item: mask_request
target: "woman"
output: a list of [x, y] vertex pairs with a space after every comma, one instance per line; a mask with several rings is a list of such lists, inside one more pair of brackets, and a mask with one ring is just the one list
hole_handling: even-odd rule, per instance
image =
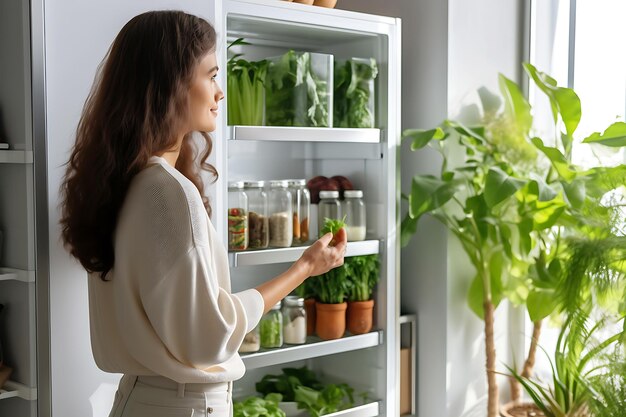
[[[323, 273], [342, 264], [346, 245], [345, 231], [338, 232], [336, 246], [330, 246], [331, 233], [314, 243], [286, 272], [254, 289], [231, 294], [227, 254], [209, 219], [211, 208], [203, 193], [201, 169], [217, 175], [216, 170], [205, 162], [212, 148], [208, 132], [215, 130], [218, 106], [223, 94], [216, 82], [215, 31], [208, 22], [182, 12], [164, 11], [140, 14], [128, 22], [115, 39], [101, 67], [82, 114], [63, 186], [62, 233], [65, 245], [89, 273], [89, 296], [92, 348], [97, 365], [106, 372], [123, 373], [110, 416], [227, 416], [232, 413], [231, 382], [243, 376], [245, 368], [237, 352], [245, 334], [256, 326], [262, 314], [310, 276]], [[198, 165], [192, 132], [200, 132], [206, 144]]]

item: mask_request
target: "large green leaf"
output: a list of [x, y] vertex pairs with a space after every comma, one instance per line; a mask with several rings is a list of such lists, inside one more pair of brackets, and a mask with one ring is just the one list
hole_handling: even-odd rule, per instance
[[563, 154], [557, 148], [545, 146], [543, 142], [540, 138], [534, 137], [531, 141], [538, 149], [548, 157], [552, 165], [560, 176], [566, 181], [570, 182], [576, 178], [576, 172], [571, 169], [569, 163]]
[[[476, 275], [471, 284], [468, 293], [468, 304], [471, 310], [480, 318], [484, 320], [484, 299], [483, 278], [478, 275]], [[500, 275], [494, 277], [492, 274], [491, 281], [491, 299], [495, 309], [502, 300], [503, 291], [501, 277]], [[497, 265], [491, 267], [491, 269], [496, 269]], [[497, 260], [492, 262], [497, 264]]]
[[407, 214], [401, 223], [401, 246], [403, 247], [407, 246], [411, 238], [416, 232], [418, 222], [419, 218], [412, 218]]
[[539, 71], [532, 65], [528, 63], [524, 63], [524, 69], [540, 90], [546, 94], [550, 101], [555, 124], [557, 120], [557, 114], [560, 114], [566, 129], [570, 141], [581, 119], [581, 108], [580, 99], [572, 89], [557, 86], [556, 80], [544, 73]]
[[539, 176], [535, 174], [530, 174], [532, 180], [528, 182], [527, 186], [527, 190], [528, 194], [535, 195], [538, 201], [550, 201], [554, 199], [559, 193], [551, 187]]
[[606, 146], [617, 147], [621, 147], [626, 146], [626, 122], [617, 122], [609, 126], [601, 135], [599, 132], [595, 132], [583, 140], [583, 143], [598, 143]]
[[554, 95], [560, 114], [565, 126], [567, 134], [571, 139], [580, 122], [582, 113], [580, 100], [577, 94], [570, 88], [559, 87], [555, 90]]
[[537, 202], [533, 214], [534, 230], [547, 230], [554, 226], [564, 212], [566, 207], [565, 202], [561, 199], [557, 199], [553, 201], [543, 202], [541, 201]]
[[487, 175], [484, 194], [487, 205], [491, 208], [505, 200], [516, 193], [521, 188], [525, 185], [525, 181], [510, 176], [499, 168], [491, 168]]
[[444, 181], [430, 175], [424, 175], [420, 176], [415, 176], [412, 181], [412, 186], [411, 193], [409, 197], [409, 213], [411, 217], [417, 219], [423, 214], [429, 212], [442, 206], [453, 197], [457, 189], [458, 182], [454, 181]]
[[445, 138], [445, 133], [441, 128], [437, 127], [437, 128], [428, 130], [418, 129], [407, 129], [403, 131], [402, 135], [402, 139], [408, 139], [412, 140], [411, 149], [413, 151], [424, 147], [432, 140], [440, 140]]
[[532, 125], [532, 116], [530, 110], [531, 109], [530, 105], [520, 90], [519, 86], [514, 82], [503, 75], [499, 73], [499, 84], [501, 93], [504, 97], [505, 109], [506, 113], [510, 116], [511, 120], [515, 120], [516, 124], [524, 134], [528, 133]]
[[577, 178], [570, 182], [561, 181], [561, 185], [563, 189], [568, 200], [572, 207], [576, 208], [580, 208], [583, 204], [586, 196], [586, 187], [585, 180], [581, 178]]

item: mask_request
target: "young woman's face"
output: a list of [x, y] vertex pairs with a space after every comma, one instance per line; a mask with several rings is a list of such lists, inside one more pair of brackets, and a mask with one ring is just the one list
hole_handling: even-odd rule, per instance
[[218, 103], [224, 96], [223, 92], [217, 83], [216, 78], [218, 70], [217, 61], [214, 53], [210, 53], [201, 59], [195, 69], [190, 88], [189, 95], [189, 130], [193, 131], [210, 132], [216, 130], [216, 122], [218, 110]]

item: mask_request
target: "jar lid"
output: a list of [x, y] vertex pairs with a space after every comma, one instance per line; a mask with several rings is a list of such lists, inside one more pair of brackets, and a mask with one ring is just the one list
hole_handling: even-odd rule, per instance
[[339, 198], [339, 192], [337, 191], [331, 191], [325, 190], [327, 191], [320, 191], [319, 194], [320, 199], [337, 198]]
[[279, 301], [273, 306], [272, 306], [271, 310], [280, 310], [281, 308], [282, 303], [283, 302]]
[[228, 187], [230, 189], [243, 189], [244, 187], [244, 182], [240, 181], [232, 181], [234, 182], [229, 182]]
[[347, 198], [362, 198], [363, 196], [363, 191], [361, 190], [345, 190], [344, 193], [344, 197]]
[[303, 298], [296, 296], [288, 296], [284, 298], [285, 306], [303, 306], [304, 304], [304, 298]]
[[291, 179], [287, 180], [288, 184], [288, 186], [306, 186], [306, 179]]
[[273, 181], [269, 181], [269, 183], [270, 187], [275, 188], [281, 187], [283, 188], [287, 188], [288, 186], [288, 181], [286, 180], [271, 180]]
[[246, 188], [263, 188], [265, 185], [265, 181], [243, 181], [243, 187]]

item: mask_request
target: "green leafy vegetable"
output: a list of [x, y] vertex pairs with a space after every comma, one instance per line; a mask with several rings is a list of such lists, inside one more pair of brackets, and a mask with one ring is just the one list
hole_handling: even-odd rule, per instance
[[334, 126], [339, 127], [362, 128], [370, 128], [374, 127], [374, 115], [373, 111], [374, 103], [374, 80], [377, 76], [378, 70], [375, 59], [372, 58], [368, 60], [353, 58], [348, 60], [344, 64], [335, 64], [334, 89]]
[[282, 399], [282, 395], [275, 393], [270, 393], [264, 398], [254, 397], [250, 397], [241, 402], [234, 402], [233, 407], [233, 417], [286, 417], [286, 413], [279, 408], [278, 404]]
[[261, 346], [265, 348], [273, 348], [282, 346], [282, 320], [280, 314], [280, 312], [272, 311], [262, 318], [259, 324], [260, 340]]
[[348, 301], [366, 301], [370, 299], [373, 289], [379, 280], [379, 264], [378, 255], [369, 255], [365, 256], [358, 256], [346, 258], [345, 263], [348, 273], [348, 278], [351, 283], [350, 290], [348, 296]]
[[[300, 126], [329, 127], [329, 90], [328, 81], [324, 79], [313, 70], [312, 63], [312, 54], [308, 52], [298, 52], [291, 50], [277, 60], [270, 63], [268, 71], [266, 91], [266, 124], [273, 126]], [[313, 54], [314, 58], [319, 54]]]
[[320, 232], [320, 237], [330, 232], [334, 235], [342, 228], [345, 227], [345, 223], [346, 215], [341, 220], [337, 219], [333, 219], [325, 218], [324, 221], [325, 222]]
[[298, 408], [307, 410], [312, 416], [316, 417], [346, 409], [354, 406], [353, 389], [346, 384], [332, 384], [324, 385], [319, 382], [314, 373], [305, 367], [299, 368], [284, 368], [281, 375], [266, 375], [256, 384], [256, 388], [259, 393], [267, 397], [273, 393], [279, 393], [283, 401], [294, 402], [298, 402]]
[[[235, 54], [228, 61], [227, 65], [228, 125], [263, 125], [265, 81], [269, 64], [267, 60], [253, 62], [240, 58], [242, 54]], [[249, 45], [241, 37], [232, 43], [228, 48], [238, 45]]]

